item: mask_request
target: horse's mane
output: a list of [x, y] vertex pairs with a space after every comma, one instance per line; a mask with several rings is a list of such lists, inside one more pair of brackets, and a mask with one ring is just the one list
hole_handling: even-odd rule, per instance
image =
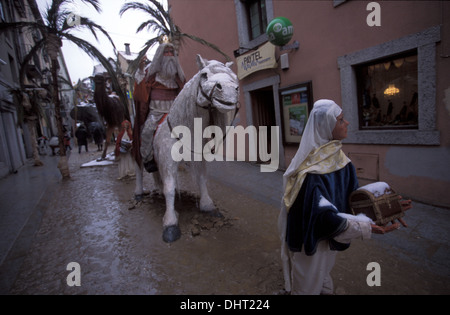
[[[169, 114], [169, 118], [173, 126], [186, 125], [193, 121], [197, 111], [196, 107], [196, 99], [199, 87], [200, 77], [200, 72], [198, 72], [185, 84], [183, 88], [174, 101], [171, 107]], [[187, 126], [190, 128], [192, 126]]]

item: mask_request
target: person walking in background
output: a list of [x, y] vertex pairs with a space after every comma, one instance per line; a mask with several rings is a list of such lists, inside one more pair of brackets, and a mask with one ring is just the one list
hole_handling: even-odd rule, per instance
[[102, 151], [103, 149], [103, 142], [105, 137], [104, 134], [104, 130], [100, 123], [98, 122], [91, 122], [89, 126], [91, 135], [93, 136], [94, 141], [97, 146], [97, 151]]
[[86, 152], [88, 152], [88, 140], [87, 142], [88, 135], [86, 127], [84, 124], [81, 124], [77, 129], [75, 133], [76, 139], [77, 137], [78, 149], [79, 153], [81, 153], [81, 150], [82, 146], [86, 146], [85, 147]]
[[66, 132], [65, 132], [64, 136], [63, 141], [65, 148], [66, 151], [73, 149], [71, 147], [71, 139], [70, 132], [68, 131]]

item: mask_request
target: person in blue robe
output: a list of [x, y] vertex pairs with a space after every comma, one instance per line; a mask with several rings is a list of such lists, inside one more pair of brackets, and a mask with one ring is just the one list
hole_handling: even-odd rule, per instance
[[355, 167], [349, 162], [343, 169], [326, 174], [308, 174], [297, 197], [288, 214], [287, 222], [286, 241], [290, 251], [297, 252], [301, 251], [303, 246], [306, 255], [313, 255], [316, 251], [318, 242], [322, 240], [329, 240], [330, 248], [337, 250], [343, 250], [348, 248], [350, 244], [337, 242], [333, 238], [344, 231], [347, 226], [347, 219], [338, 215], [338, 211], [346, 213], [349, 208], [348, 198], [351, 192], [358, 188], [358, 181], [356, 177]]
[[350, 215], [349, 194], [359, 187], [354, 166], [342, 150], [342, 140], [347, 137], [348, 122], [344, 119], [342, 110], [334, 101], [324, 99], [316, 102], [311, 112], [297, 152], [283, 177], [283, 198], [278, 223], [282, 245], [281, 254], [285, 284], [285, 290], [291, 294], [333, 294], [333, 284], [330, 274], [335, 262], [336, 253], [348, 248], [352, 239], [366, 239], [371, 237], [371, 233], [386, 233], [399, 228], [399, 222], [383, 227], [375, 225], [369, 217]]

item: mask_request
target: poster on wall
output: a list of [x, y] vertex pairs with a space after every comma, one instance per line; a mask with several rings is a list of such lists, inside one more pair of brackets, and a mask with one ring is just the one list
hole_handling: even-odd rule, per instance
[[312, 107], [312, 101], [311, 82], [306, 82], [308, 83], [301, 84], [286, 88], [280, 90], [283, 121], [284, 126], [283, 129], [284, 141], [287, 143], [299, 143], [303, 134], [310, 111]]

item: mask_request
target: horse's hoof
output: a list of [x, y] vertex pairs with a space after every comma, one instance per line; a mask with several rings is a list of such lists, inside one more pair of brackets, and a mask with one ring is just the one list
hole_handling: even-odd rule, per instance
[[203, 213], [208, 215], [212, 217], [223, 218], [224, 218], [223, 214], [217, 209], [213, 209], [215, 210], [207, 211], [200, 211]]
[[179, 225], [172, 225], [164, 228], [163, 234], [163, 238], [164, 242], [169, 243], [175, 242], [177, 240], [181, 237], [181, 231], [178, 226]]
[[135, 201], [139, 202], [143, 200], [143, 194], [142, 194], [137, 195], [136, 193], [135, 197]]
[[158, 171], [158, 168], [154, 160], [152, 159], [151, 161], [145, 162], [143, 163], [144, 167], [146, 170], [146, 171], [150, 173]]

